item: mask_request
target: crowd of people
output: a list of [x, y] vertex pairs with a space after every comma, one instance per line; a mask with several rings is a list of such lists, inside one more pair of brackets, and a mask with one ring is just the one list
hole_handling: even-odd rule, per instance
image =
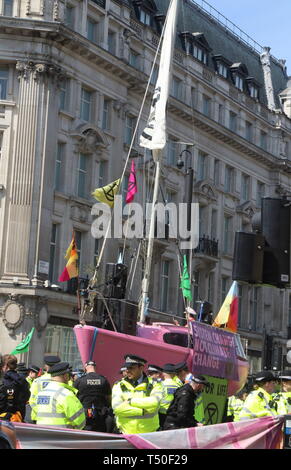
[[[145, 373], [147, 361], [139, 356], [128, 354], [124, 357], [125, 361], [120, 370], [120, 378], [111, 386], [106, 378], [96, 372], [96, 363], [90, 360], [85, 363], [83, 370], [72, 370], [69, 364], [57, 356], [48, 355], [44, 357], [44, 365], [42, 369], [33, 365], [26, 367], [24, 363], [17, 363], [17, 356], [7, 355], [0, 357], [0, 420], [8, 422], [26, 422], [46, 426], [53, 426], [94, 431], [133, 434], [200, 426], [205, 425], [202, 391], [209, 385], [205, 376], [190, 374], [186, 363], [157, 365], [149, 364]], [[271, 372], [263, 371], [255, 375], [253, 390], [242, 389], [237, 395], [229, 398], [224, 421], [238, 421], [266, 416], [291, 414], [291, 371], [286, 370], [276, 376]]]

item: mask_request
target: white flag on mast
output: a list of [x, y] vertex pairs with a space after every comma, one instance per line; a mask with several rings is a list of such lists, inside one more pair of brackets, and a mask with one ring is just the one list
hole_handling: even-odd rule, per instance
[[161, 52], [159, 72], [152, 101], [150, 113], [147, 124], [140, 138], [140, 146], [153, 150], [163, 149], [166, 143], [166, 107], [169, 93], [169, 89], [171, 74], [171, 67], [176, 35], [176, 24], [178, 0], [172, 0], [167, 13], [163, 42]]

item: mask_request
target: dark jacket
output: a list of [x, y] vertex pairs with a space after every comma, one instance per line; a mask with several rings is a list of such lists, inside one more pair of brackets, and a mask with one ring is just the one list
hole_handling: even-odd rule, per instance
[[29, 385], [25, 378], [20, 376], [16, 371], [8, 370], [4, 375], [0, 381], [0, 413], [8, 412], [13, 413], [19, 410], [24, 420], [25, 414], [25, 410], [26, 404], [29, 399], [30, 395]]
[[199, 395], [193, 389], [190, 384], [185, 384], [185, 385], [177, 389], [174, 394], [174, 398], [168, 409], [163, 427], [163, 430], [169, 430], [173, 429], [194, 427], [198, 424], [194, 417], [195, 401]]

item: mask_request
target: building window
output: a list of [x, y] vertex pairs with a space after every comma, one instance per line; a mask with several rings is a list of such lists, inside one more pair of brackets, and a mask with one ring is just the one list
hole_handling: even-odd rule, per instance
[[211, 100], [208, 96], [204, 95], [203, 94], [202, 101], [202, 111], [205, 116], [210, 117], [211, 113]]
[[110, 31], [109, 29], [108, 34], [108, 50], [111, 54], [115, 55], [116, 51], [116, 33], [114, 31]]
[[0, 99], [2, 100], [6, 100], [7, 98], [8, 82], [8, 78], [9, 72], [8, 67], [4, 66], [0, 66]]
[[211, 215], [211, 237], [212, 239], [216, 239], [217, 237], [217, 210], [213, 209], [212, 208]]
[[87, 190], [88, 190], [86, 182], [87, 178], [88, 164], [87, 159], [88, 161], [88, 156], [81, 153], [79, 155], [77, 173], [77, 196], [79, 197], [86, 198], [87, 196]]
[[224, 125], [224, 105], [220, 104], [219, 103], [218, 112], [218, 122], [223, 125]]
[[262, 149], [267, 150], [267, 133], [266, 133], [262, 131], [260, 133], [260, 145]]
[[208, 211], [206, 206], [201, 206], [200, 204], [199, 209], [199, 237], [201, 238], [205, 236], [207, 232], [207, 223]]
[[217, 68], [218, 74], [225, 78], [229, 77], [228, 76], [228, 68], [223, 62], [219, 62], [217, 65]]
[[246, 134], [245, 135], [246, 139], [250, 142], [252, 142], [253, 136], [253, 126], [250, 122], [246, 121], [245, 126], [245, 130]]
[[129, 64], [133, 67], [137, 69], [141, 68], [140, 67], [140, 55], [135, 51], [131, 49], [129, 53]]
[[169, 274], [170, 262], [168, 261], [164, 261], [162, 262], [161, 281], [161, 303], [160, 307], [162, 311], [167, 311], [168, 305], [169, 282]]
[[69, 109], [69, 79], [66, 79], [61, 81], [60, 89], [59, 102], [59, 109], [64, 111], [68, 111]]
[[195, 58], [206, 65], [207, 65], [208, 60], [208, 56], [207, 52], [200, 47], [194, 44], [193, 47], [193, 57]]
[[79, 275], [81, 274], [82, 262], [82, 237], [83, 233], [75, 230], [75, 237], [76, 247], [78, 255], [78, 258], [77, 263], [79, 271]]
[[110, 129], [110, 108], [111, 100], [105, 98], [103, 104], [103, 109], [102, 124], [102, 128], [103, 130], [107, 130]]
[[259, 88], [253, 84], [249, 84], [248, 87], [249, 93], [252, 98], [257, 99], [258, 99], [259, 95]]
[[151, 77], [150, 83], [153, 85], [155, 85], [157, 81], [159, 68], [157, 67], [159, 66], [155, 65], [154, 66]]
[[252, 331], [256, 331], [258, 326], [258, 298], [259, 288], [257, 287], [252, 287], [253, 290], [250, 303], [250, 326]]
[[146, 11], [142, 9], [140, 11], [140, 22], [141, 22], [146, 25], [149, 26], [151, 25], [151, 15]]
[[56, 282], [56, 268], [55, 264], [56, 260], [56, 249], [58, 234], [58, 225], [53, 223], [52, 227], [50, 244], [50, 248], [49, 269], [49, 275], [48, 277], [51, 282]]
[[168, 138], [166, 146], [166, 161], [168, 165], [170, 165], [175, 166], [176, 164], [177, 156], [176, 158], [177, 146], [177, 142], [174, 140], [170, 138]]
[[264, 183], [262, 183], [258, 181], [257, 183], [256, 198], [256, 203], [257, 207], [261, 207], [261, 203], [262, 203], [261, 199], [265, 196], [265, 187]]
[[181, 100], [182, 92], [182, 82], [180, 79], [173, 77], [172, 82], [172, 89], [171, 93], [173, 97], [179, 100]]
[[229, 113], [229, 127], [231, 131], [236, 132], [237, 130], [237, 114], [231, 111]]
[[291, 327], [291, 295], [289, 295], [289, 302], [288, 317], [288, 321], [287, 319], [288, 323], [287, 326], [290, 327]]
[[203, 152], [199, 151], [198, 156], [198, 161], [197, 176], [197, 180], [202, 180], [206, 178], [207, 162], [207, 154], [206, 154]]
[[4, 3], [3, 10], [3, 15], [6, 16], [10, 16], [10, 18], [13, 14], [13, 0], [4, 0], [3, 3]]
[[250, 187], [250, 177], [247, 175], [243, 174], [242, 176], [241, 183], [241, 200], [244, 202], [249, 200], [250, 199], [249, 195]]
[[64, 163], [65, 149], [65, 144], [63, 143], [58, 143], [57, 146], [57, 152], [55, 166], [55, 190], [59, 191], [62, 190], [63, 182], [62, 180]]
[[228, 193], [232, 193], [234, 188], [234, 170], [232, 167], [228, 166], [226, 166], [225, 169], [225, 176], [224, 191]]
[[99, 168], [98, 183], [98, 187], [103, 187], [105, 184], [105, 168], [106, 162], [103, 160], [102, 159], [99, 163]]
[[215, 159], [214, 164], [214, 184], [217, 186], [219, 186], [220, 180], [220, 161], [217, 159]]
[[192, 87], [191, 90], [191, 104], [193, 109], [196, 108], [197, 104], [197, 91], [195, 87]]
[[45, 349], [45, 353], [50, 354], [56, 354], [60, 356], [62, 360], [67, 362], [75, 369], [82, 367], [82, 361], [79, 352], [77, 344], [75, 335], [71, 327], [62, 326], [56, 325], [48, 325], [46, 328]]
[[121, 193], [122, 197], [122, 206], [124, 207], [126, 204], [126, 198], [128, 190], [129, 177], [130, 176], [125, 174], [122, 181]]
[[81, 113], [80, 118], [85, 121], [90, 121], [91, 117], [92, 99], [93, 93], [82, 87], [81, 92]]
[[228, 216], [224, 216], [224, 223], [223, 228], [224, 232], [223, 241], [223, 250], [224, 254], [231, 254], [232, 250], [232, 217]]
[[136, 123], [136, 119], [133, 117], [129, 115], [127, 115], [125, 121], [125, 138], [124, 140], [125, 144], [130, 145], [132, 145], [131, 144], [133, 137]]
[[208, 293], [207, 297], [209, 302], [213, 303], [214, 299], [214, 281], [215, 275], [212, 271], [209, 275], [208, 280]]
[[98, 39], [97, 34], [98, 23], [91, 19], [92, 18], [87, 18], [87, 39], [88, 39], [94, 43], [97, 43]]
[[244, 81], [242, 77], [240, 75], [236, 74], [234, 76], [234, 81], [235, 87], [239, 89], [241, 91], [245, 90], [244, 89]]
[[192, 274], [194, 274], [193, 285], [193, 301], [195, 302], [199, 300], [200, 299], [199, 290], [199, 271], [196, 271]]
[[221, 282], [221, 304], [223, 303], [225, 299], [228, 292], [229, 278], [227, 277], [222, 277]]
[[64, 21], [65, 25], [72, 29], [74, 29], [75, 15], [75, 9], [73, 6], [69, 5], [68, 4], [65, 8], [65, 12]]

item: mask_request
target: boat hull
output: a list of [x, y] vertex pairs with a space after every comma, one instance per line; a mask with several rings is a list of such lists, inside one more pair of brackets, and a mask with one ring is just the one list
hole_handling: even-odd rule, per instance
[[[173, 363], [186, 362], [191, 371], [192, 365], [193, 349], [178, 346], [140, 337], [89, 326], [81, 326], [77, 325], [74, 329], [81, 358], [83, 363], [90, 359], [96, 362], [96, 368], [98, 372], [106, 377], [111, 385], [121, 378], [119, 371], [124, 362], [124, 355], [129, 354], [135, 354], [147, 360], [148, 364], [152, 363], [161, 366], [166, 363]], [[231, 396], [241, 389], [247, 380], [248, 370], [248, 365], [247, 361], [237, 358], [238, 376], [238, 380], [228, 380], [228, 396]]]

